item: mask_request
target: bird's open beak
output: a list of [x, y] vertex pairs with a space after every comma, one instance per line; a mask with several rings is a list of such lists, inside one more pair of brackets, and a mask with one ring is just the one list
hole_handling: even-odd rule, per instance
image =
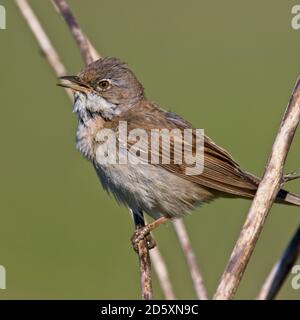
[[62, 82], [57, 84], [57, 85], [65, 88], [69, 88], [75, 91], [86, 92], [88, 91], [89, 87], [81, 82], [79, 78], [76, 76], [64, 76], [59, 78], [61, 81]]

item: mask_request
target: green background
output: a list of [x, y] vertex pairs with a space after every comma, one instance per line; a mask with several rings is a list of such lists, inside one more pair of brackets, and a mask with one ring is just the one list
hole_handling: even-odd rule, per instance
[[[136, 299], [140, 297], [138, 262], [129, 241], [133, 228], [131, 219], [126, 209], [118, 206], [101, 188], [91, 165], [81, 157], [75, 146], [76, 117], [71, 111], [71, 104], [63, 90], [55, 85], [57, 80], [13, 1], [2, 1], [7, 10], [7, 30], [0, 30], [0, 71], [1, 116], [0, 135], [1, 148], [0, 185], [0, 264], [5, 266], [7, 271], [7, 290], [0, 290], [0, 299]], [[291, 7], [298, 1], [220, 1], [173, 0], [131, 1], [70, 0], [69, 3], [84, 31], [102, 55], [116, 56], [127, 62], [144, 85], [148, 97], [189, 120], [230, 152], [242, 167], [255, 174], [261, 175], [281, 118], [300, 68], [300, 32], [291, 28]], [[246, 200], [218, 200], [210, 205], [206, 205], [185, 219], [209, 294], [213, 294], [247, 213], [250, 203]], [[236, 297], [240, 299], [255, 297], [271, 267], [278, 258], [298, 225], [300, 217], [299, 208], [274, 205]], [[32, 5], [71, 75], [76, 74], [83, 66], [80, 55], [63, 20], [57, 15], [49, 1], [31, 1]], [[169, 224], [154, 232], [166, 261], [177, 297], [184, 299], [196, 297], [173, 227]], [[286, 172], [300, 169], [299, 131], [293, 143], [286, 165]], [[299, 299], [300, 291], [291, 289], [291, 275], [278, 296], [282, 299]], [[157, 279], [154, 277], [155, 298], [163, 298]], [[300, 181], [289, 183], [288, 189], [300, 193]]]

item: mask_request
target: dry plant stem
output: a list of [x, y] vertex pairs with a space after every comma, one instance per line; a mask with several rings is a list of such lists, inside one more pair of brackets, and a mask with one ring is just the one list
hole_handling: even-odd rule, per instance
[[[159, 282], [160, 285], [165, 298], [168, 300], [175, 300], [176, 298], [171, 281], [170, 279], [168, 270], [165, 262], [158, 248], [157, 244], [156, 247], [150, 250], [150, 255], [151, 261], [158, 278]], [[147, 223], [146, 219], [144, 219], [144, 223], [148, 224]], [[153, 235], [151, 235], [152, 237], [153, 239]]]
[[[50, 40], [46, 34], [33, 11], [26, 0], [16, 0], [16, 4], [36, 39], [42, 52], [46, 58], [48, 62], [53, 69], [55, 73], [58, 77], [62, 76], [66, 74], [66, 70], [60, 59], [58, 54], [54, 48]], [[65, 89], [66, 92], [72, 100], [73, 96], [70, 91], [71, 90]]]
[[[152, 299], [153, 295], [152, 283], [151, 268], [151, 263], [149, 251], [146, 240], [147, 239], [143, 238], [137, 243], [137, 253], [139, 258], [140, 276], [141, 284], [142, 300], [148, 300]], [[135, 211], [130, 209], [132, 214], [136, 230], [138, 230], [145, 227], [145, 221], [143, 211], [138, 211], [140, 210]]]
[[157, 246], [151, 250], [150, 251], [150, 255], [151, 261], [156, 273], [159, 280], [160, 285], [162, 289], [162, 291], [164, 295], [167, 300], [175, 300], [176, 298], [173, 289], [172, 284], [170, 280], [168, 271], [166, 265], [166, 264]]
[[66, 1], [64, 0], [53, 0], [59, 11], [64, 18], [66, 22], [69, 27], [72, 34], [80, 50], [83, 59], [86, 64], [87, 65], [94, 61], [91, 52], [89, 44], [87, 40], [79, 26], [68, 5]]
[[101, 59], [101, 56], [94, 47], [91, 43], [87, 37], [86, 37], [90, 51], [93, 61], [98, 60], [100, 57]]
[[151, 300], [153, 296], [152, 286], [151, 265], [150, 257], [148, 248], [147, 247], [146, 242], [145, 240], [141, 240], [138, 244], [138, 251], [140, 270], [141, 279], [142, 297], [143, 300]]
[[[101, 58], [101, 55], [99, 54], [95, 48], [91, 43], [88, 38], [83, 32], [82, 30], [82, 32], [83, 36], [85, 37], [88, 43], [90, 53], [93, 61], [97, 60], [97, 59]], [[50, 2], [52, 3], [54, 8], [59, 15], [61, 16], [60, 10], [59, 9], [53, 0]]]
[[197, 264], [196, 256], [192, 248], [188, 233], [182, 219], [173, 220], [173, 225], [181, 246], [187, 263], [190, 271], [192, 280], [197, 297], [200, 300], [208, 300], [206, 289], [204, 285], [203, 280], [201, 273]]
[[300, 119], [300, 81], [298, 77], [294, 90], [280, 125], [280, 127], [271, 151], [263, 177], [260, 183], [255, 197], [250, 208], [245, 222], [225, 270], [221, 278], [220, 283], [215, 294], [214, 299], [232, 299], [235, 294], [250, 258], [262, 229], [266, 218], [270, 209], [283, 182], [283, 167], [293, 138]]
[[287, 247], [285, 251], [280, 259], [275, 265], [266, 280], [257, 298], [259, 300], [271, 300], [275, 298], [279, 291], [282, 285], [290, 272], [291, 269], [299, 256], [300, 252], [300, 228], [299, 226]]

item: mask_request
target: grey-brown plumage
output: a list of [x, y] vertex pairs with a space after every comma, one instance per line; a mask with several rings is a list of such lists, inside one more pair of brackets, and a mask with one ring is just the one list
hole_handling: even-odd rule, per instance
[[[77, 134], [77, 147], [93, 164], [104, 188], [112, 193], [118, 201], [129, 207], [134, 211], [145, 211], [155, 219], [161, 216], [172, 217], [181, 216], [203, 203], [219, 197], [231, 197], [254, 198], [259, 182], [258, 178], [242, 170], [227, 151], [217, 145], [209, 138], [205, 136], [204, 145], [204, 171], [197, 175], [185, 175], [186, 164], [164, 163], [154, 164], [149, 163], [133, 164], [102, 164], [97, 161], [96, 152], [99, 142], [96, 137], [98, 130], [108, 128], [118, 132], [119, 121], [127, 121], [128, 131], [137, 128], [141, 128], [149, 132], [153, 129], [176, 129], [182, 130], [194, 127], [176, 114], [166, 111], [145, 97], [143, 87], [138, 81], [133, 73], [126, 65], [115, 58], [103, 58], [91, 64], [76, 76], [63, 77], [64, 82], [62, 85], [73, 89], [75, 93], [74, 111], [78, 114], [79, 122]], [[300, 197], [281, 189], [275, 201], [300, 206]], [[129, 140], [127, 146], [129, 151], [134, 141]], [[174, 150], [171, 145], [171, 159], [175, 157]], [[161, 149], [157, 150], [161, 157]], [[175, 137], [170, 141], [174, 143]]]

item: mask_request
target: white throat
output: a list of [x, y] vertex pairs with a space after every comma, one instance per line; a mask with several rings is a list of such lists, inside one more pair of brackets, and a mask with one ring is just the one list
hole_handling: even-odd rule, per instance
[[118, 108], [118, 105], [109, 102], [100, 96], [96, 94], [90, 93], [86, 94], [79, 92], [74, 92], [74, 105], [73, 110], [84, 123], [91, 119], [91, 118], [95, 112], [103, 118], [110, 120], [114, 117], [120, 114], [120, 108]]

